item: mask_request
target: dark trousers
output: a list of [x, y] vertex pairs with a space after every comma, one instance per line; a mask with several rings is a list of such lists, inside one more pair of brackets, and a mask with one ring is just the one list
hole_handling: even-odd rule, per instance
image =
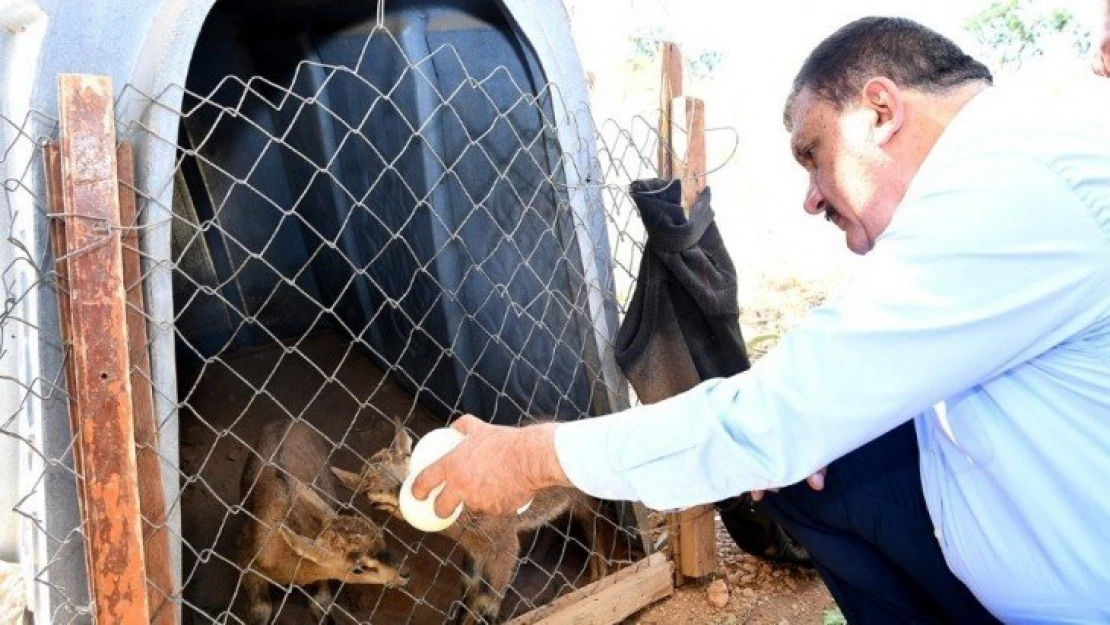
[[915, 431], [912, 422], [899, 427], [829, 465], [823, 492], [811, 490], [804, 482], [766, 495], [770, 515], [807, 549], [817, 569], [847, 620], [853, 624], [934, 623], [993, 623], [997, 622], [946, 566], [926, 509], [921, 483]]

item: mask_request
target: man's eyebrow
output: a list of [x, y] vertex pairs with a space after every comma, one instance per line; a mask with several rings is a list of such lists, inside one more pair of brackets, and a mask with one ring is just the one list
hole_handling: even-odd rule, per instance
[[791, 139], [790, 147], [793, 155], [796, 160], [801, 161], [806, 158], [804, 154], [805, 146], [808, 142], [808, 138], [801, 135], [800, 133]]

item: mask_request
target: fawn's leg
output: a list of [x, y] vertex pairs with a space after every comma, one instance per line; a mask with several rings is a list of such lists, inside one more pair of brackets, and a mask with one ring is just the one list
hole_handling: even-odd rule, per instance
[[247, 570], [243, 577], [243, 585], [248, 607], [247, 625], [269, 625], [273, 611], [268, 592], [268, 582], [261, 576]]
[[334, 619], [330, 614], [331, 609], [334, 601], [329, 582], [325, 580], [317, 582], [315, 592], [311, 598], [310, 603], [310, 609], [315, 623], [334, 623]]
[[510, 538], [500, 541], [482, 562], [478, 562], [477, 575], [473, 576], [467, 591], [466, 601], [466, 609], [461, 623], [468, 625], [480, 623], [489, 624], [497, 623], [504, 597], [517, 567], [520, 547], [519, 540], [514, 533]]
[[589, 553], [590, 582], [596, 581], [608, 575], [609, 569], [608, 555], [612, 546], [609, 533], [611, 529], [605, 525], [611, 522], [603, 515], [601, 508], [601, 502], [595, 502], [596, 508], [580, 503], [573, 505], [571, 513], [573, 519], [577, 521], [582, 527], [586, 536], [586, 542]]

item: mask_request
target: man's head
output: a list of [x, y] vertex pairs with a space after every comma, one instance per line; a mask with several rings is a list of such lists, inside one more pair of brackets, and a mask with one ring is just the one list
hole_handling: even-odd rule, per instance
[[819, 44], [805, 61], [795, 80], [784, 111], [784, 122], [791, 135], [791, 146], [796, 158], [811, 175], [804, 206], [808, 213], [823, 214], [845, 232], [848, 247], [857, 254], [867, 253], [885, 229], [925, 156], [950, 120], [973, 95], [993, 82], [989, 70], [943, 36], [914, 22], [902, 18], [868, 17], [846, 25]]

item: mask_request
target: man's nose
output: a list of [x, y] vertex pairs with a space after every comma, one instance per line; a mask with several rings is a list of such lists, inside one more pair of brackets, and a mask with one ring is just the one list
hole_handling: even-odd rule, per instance
[[811, 182], [803, 204], [804, 210], [808, 213], [813, 215], [821, 213], [824, 210], [826, 203], [824, 196], [813, 182]]

